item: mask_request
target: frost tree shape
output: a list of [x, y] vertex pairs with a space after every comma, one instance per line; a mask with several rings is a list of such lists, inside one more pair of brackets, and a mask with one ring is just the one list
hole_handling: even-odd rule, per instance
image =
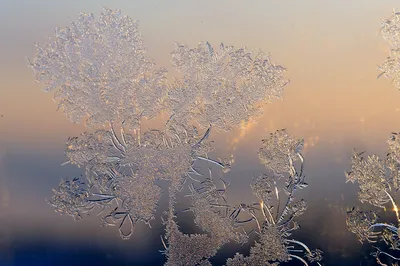
[[46, 84], [45, 92], [55, 91], [54, 97], [58, 105], [72, 122], [78, 123], [83, 119], [87, 126], [101, 126], [110, 122], [124, 122], [126, 127], [137, 128], [141, 117], [152, 117], [160, 113], [163, 107], [162, 103], [167, 95], [166, 74], [166, 69], [155, 69], [155, 63], [146, 54], [146, 49], [138, 29], [138, 23], [126, 16], [122, 16], [121, 11], [104, 8], [97, 20], [93, 14], [80, 14], [77, 20], [68, 27], [61, 29], [56, 27], [54, 36], [49, 38], [48, 43], [36, 45], [37, 53], [29, 64], [33, 69], [37, 80]]
[[[183, 73], [183, 79], [176, 79], [174, 84], [166, 84], [166, 69], [155, 69], [155, 63], [146, 54], [146, 49], [138, 30], [138, 23], [122, 15], [120, 11], [105, 8], [97, 20], [92, 14], [83, 14], [67, 28], [55, 30], [55, 35], [44, 45], [37, 44], [37, 54], [29, 64], [33, 69], [37, 80], [46, 84], [45, 92], [55, 91], [54, 97], [70, 121], [77, 122], [84, 120], [87, 127], [104, 127], [68, 139], [66, 151], [69, 162], [85, 169], [85, 177], [61, 181], [49, 203], [59, 212], [74, 217], [75, 221], [92, 212], [102, 215], [102, 226], [117, 226], [120, 236], [127, 240], [133, 235], [136, 224], [142, 222], [150, 226], [154, 218], [163, 189], [157, 185], [159, 180], [168, 181], [169, 203], [165, 225], [166, 234], [161, 238], [167, 260], [166, 265], [211, 265], [210, 260], [227, 242], [246, 243], [250, 234], [244, 230], [244, 225], [253, 224], [259, 237], [247, 258], [239, 254], [227, 261], [228, 265], [274, 265], [295, 259], [305, 264], [321, 260], [322, 252], [318, 250], [312, 251], [303, 243], [289, 238], [292, 231], [299, 227], [294, 219], [306, 210], [306, 202], [295, 198], [294, 191], [307, 187], [303, 173], [302, 140], [296, 140], [283, 130], [271, 135], [272, 142], [265, 141], [259, 153], [260, 159], [274, 174], [257, 176], [252, 192], [260, 199], [259, 203], [230, 205], [227, 198], [227, 184], [222, 177], [219, 186], [209, 166], [208, 177], [195, 168], [195, 163], [200, 161], [217, 166], [225, 173], [229, 171], [234, 159], [230, 158], [223, 162], [210, 159], [207, 154], [214, 149], [208, 139], [212, 128], [227, 130], [262, 113], [262, 105], [280, 97], [287, 82], [283, 76], [285, 69], [271, 61], [269, 56], [260, 52], [254, 53], [246, 49], [221, 45], [217, 52], [209, 43], [201, 43], [193, 49], [178, 44], [172, 54], [174, 66]], [[194, 224], [202, 230], [203, 234], [186, 234], [181, 232], [176, 220], [175, 196], [187, 186], [189, 190], [190, 207], [185, 211], [192, 211], [194, 218]], [[163, 111], [168, 111], [171, 115], [161, 130], [143, 130], [142, 119], [155, 117]], [[283, 176], [287, 176], [284, 191], [288, 197], [281, 210], [279, 191], [275, 181]], [[196, 123], [206, 132], [200, 135], [192, 123]], [[299, 172], [294, 165], [296, 160], [301, 160]], [[300, 256], [295, 246], [301, 247], [304, 256]], [[117, 124], [122, 124], [118, 132], [114, 131]]]
[[381, 27], [381, 33], [384, 39], [389, 43], [390, 47], [390, 54], [379, 68], [381, 72], [378, 78], [382, 76], [392, 79], [392, 81], [395, 87], [400, 89], [400, 12], [396, 12], [394, 9], [392, 16], [387, 19], [383, 20]]
[[272, 61], [269, 56], [261, 52], [254, 53], [244, 48], [236, 48], [221, 44], [220, 49], [216, 51], [208, 42], [202, 42], [193, 48], [178, 43], [172, 53], [174, 67], [183, 73], [183, 80], [176, 80], [169, 93], [168, 105], [172, 113], [171, 120], [178, 123], [187, 124], [193, 120], [199, 123], [202, 127], [206, 127], [210, 124], [219, 129], [228, 130], [242, 121], [248, 121], [251, 117], [259, 115], [262, 111], [262, 104], [281, 97], [283, 89], [288, 82], [283, 77], [285, 69]]
[[[299, 200], [295, 198], [295, 191], [307, 187], [303, 173], [304, 160], [300, 152], [303, 146], [297, 144], [303, 142], [300, 140], [296, 140], [284, 130], [280, 130], [271, 135], [271, 140], [280, 135], [278, 146], [274, 141], [271, 142], [263, 141], [263, 149], [268, 150], [274, 150], [278, 147], [291, 147], [294, 149], [280, 149], [286, 152], [286, 157], [282, 156], [280, 165], [285, 165], [285, 168], [281, 167], [279, 173], [287, 175], [285, 188], [283, 189], [287, 197], [282, 208], [280, 208], [281, 196], [276, 182], [281, 176], [274, 173], [273, 175], [265, 174], [255, 177], [255, 184], [252, 185], [253, 193], [259, 199], [258, 208], [247, 208], [254, 214], [257, 209], [262, 215], [262, 220], [259, 220], [255, 214], [248, 221], [255, 221], [258, 229], [257, 233], [259, 237], [255, 244], [250, 251], [250, 255], [246, 257], [238, 253], [234, 257], [227, 260], [227, 266], [240, 265], [275, 265], [295, 259], [301, 261], [304, 265], [308, 265], [307, 260], [311, 263], [315, 262], [320, 266], [319, 262], [322, 258], [322, 251], [317, 249], [313, 251], [309, 249], [307, 245], [294, 239], [289, 239], [293, 231], [300, 227], [294, 219], [303, 214], [307, 207], [306, 201], [302, 199]], [[301, 158], [301, 163], [297, 170], [292, 159], [296, 157]], [[304, 253], [302, 258], [299, 251]], [[275, 202], [278, 206], [273, 206]]]
[[[397, 224], [382, 222], [378, 222], [379, 218], [375, 211], [364, 212], [354, 208], [347, 213], [346, 223], [350, 231], [355, 234], [360, 242], [366, 241], [372, 243], [383, 241], [393, 250], [400, 250], [399, 241], [399, 228], [400, 224], [399, 211], [395, 200], [399, 187], [400, 169], [399, 156], [399, 133], [392, 133], [389, 137], [388, 143], [389, 149], [385, 158], [381, 158], [377, 155], [373, 155], [365, 157], [363, 152], [359, 153], [354, 151], [351, 160], [351, 169], [346, 174], [347, 182], [357, 183], [360, 189], [359, 194], [359, 200], [363, 203], [368, 203], [374, 206], [385, 209], [388, 204], [391, 205], [390, 209], [393, 209], [396, 216]], [[377, 251], [372, 254], [380, 265], [387, 265], [380, 260], [384, 258], [394, 263], [400, 259], [374, 246]]]

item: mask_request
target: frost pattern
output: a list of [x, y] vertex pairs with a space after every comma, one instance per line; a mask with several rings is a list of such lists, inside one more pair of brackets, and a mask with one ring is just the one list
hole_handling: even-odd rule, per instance
[[[180, 191], [187, 179], [196, 180], [192, 175], [199, 175], [194, 166], [195, 160], [203, 160], [216, 165], [226, 171], [228, 167], [222, 163], [208, 158], [207, 153], [213, 149], [207, 139], [210, 133], [210, 129], [206, 131], [204, 135], [198, 135], [196, 130], [188, 130], [183, 127], [179, 128], [173, 127], [167, 128], [163, 131], [157, 130], [144, 131], [143, 136], [133, 133], [126, 133], [122, 127], [119, 138], [112, 127], [108, 130], [104, 129], [98, 130], [93, 133], [85, 133], [78, 137], [68, 138], [66, 152], [69, 162], [85, 168], [87, 185], [77, 179], [61, 183], [59, 189], [53, 199], [52, 205], [60, 212], [72, 215], [77, 219], [81, 213], [86, 213], [98, 206], [103, 214], [108, 210], [103, 219], [103, 225], [118, 225], [120, 234], [123, 239], [127, 239], [132, 235], [134, 227], [137, 222], [143, 222], [149, 225], [154, 218], [155, 213], [162, 190], [154, 183], [160, 180], [170, 181], [170, 192], [174, 194]], [[91, 196], [99, 198], [91, 201]]]
[[63, 109], [68, 119], [76, 123], [84, 119], [88, 127], [103, 125], [109, 122], [123, 121], [126, 127], [137, 128], [141, 116], [152, 117], [160, 112], [167, 92], [166, 77], [166, 69], [155, 69], [153, 60], [146, 55], [146, 49], [138, 29], [138, 23], [126, 16], [122, 16], [121, 11], [104, 8], [98, 19], [92, 14], [80, 14], [77, 20], [68, 27], [61, 29], [56, 27], [54, 36], [50, 38], [46, 44], [36, 44], [37, 52], [35, 57], [30, 64], [35, 73], [36, 80], [45, 83], [47, 92], [55, 90], [54, 98], [58, 103], [58, 107]]
[[168, 105], [172, 112], [171, 120], [178, 123], [187, 124], [194, 119], [202, 126], [206, 127], [210, 124], [219, 129], [227, 130], [243, 121], [247, 121], [252, 117], [259, 115], [262, 110], [262, 104], [281, 97], [284, 87], [287, 83], [283, 76], [285, 69], [271, 61], [270, 57], [261, 52], [254, 53], [244, 48], [236, 48], [221, 44], [220, 49], [216, 50], [207, 42], [202, 42], [192, 49], [182, 44], [177, 44], [172, 54], [174, 66], [185, 75], [183, 80], [177, 80], [169, 92], [169, 100]]
[[[347, 213], [346, 223], [350, 231], [355, 234], [361, 243], [365, 241], [372, 243], [376, 243], [382, 241], [393, 250], [400, 250], [399, 241], [399, 228], [400, 224], [399, 211], [395, 200], [399, 187], [400, 165], [398, 160], [400, 148], [398, 148], [399, 142], [398, 137], [400, 133], [392, 133], [389, 137], [388, 144], [389, 148], [385, 159], [375, 155], [364, 157], [363, 152], [359, 153], [354, 151], [351, 161], [351, 167], [350, 171], [346, 172], [346, 180], [358, 184], [360, 189], [359, 195], [359, 199], [362, 203], [366, 202], [377, 207], [385, 209], [389, 205], [388, 209], [393, 209], [397, 219], [397, 223], [395, 224], [384, 222], [378, 222], [379, 218], [374, 211], [368, 211], [364, 212], [354, 208]], [[394, 262], [400, 259], [374, 246], [377, 251], [372, 254], [380, 265], [387, 265], [380, 260], [383, 258], [388, 259]]]
[[227, 204], [226, 193], [226, 186], [222, 189], [218, 189], [213, 179], [208, 178], [201, 182], [201, 187], [196, 188], [193, 186], [190, 187], [191, 192], [190, 196], [192, 200], [192, 204], [190, 208], [194, 215], [194, 221], [196, 225], [216, 239], [221, 243], [227, 243], [232, 240], [241, 243], [246, 243], [248, 239], [247, 233], [238, 231], [238, 229], [240, 222], [237, 218], [236, 209]]
[[358, 153], [354, 151], [351, 162], [351, 168], [349, 172], [346, 172], [346, 178], [348, 182], [358, 183], [360, 189], [359, 198], [362, 203], [367, 202], [377, 207], [384, 208], [386, 203], [393, 202], [394, 193], [399, 189], [399, 164], [395, 159], [398, 155], [389, 152], [384, 160], [376, 155], [372, 155], [365, 158], [362, 153]]
[[382, 22], [381, 29], [381, 33], [384, 39], [389, 42], [390, 48], [390, 54], [379, 68], [381, 73], [378, 77], [384, 76], [386, 78], [390, 78], [395, 87], [400, 89], [400, 12], [393, 11], [392, 16]]
[[285, 129], [282, 129], [270, 134], [269, 138], [263, 140], [263, 147], [259, 149], [258, 155], [261, 162], [268, 169], [272, 170], [275, 174], [279, 175], [286, 172], [290, 171], [290, 165], [291, 161], [294, 162], [301, 158], [300, 153], [304, 146], [304, 140], [298, 140], [289, 135]]
[[[166, 228], [166, 235], [162, 239], [165, 249], [163, 252], [167, 258], [167, 262], [164, 264], [165, 266], [194, 265], [200, 266], [205, 265], [211, 265], [208, 259], [214, 256], [224, 243], [220, 241], [220, 239], [204, 234], [183, 234], [180, 230], [175, 220], [176, 216], [174, 214], [174, 200], [172, 196], [170, 199], [169, 209], [167, 213], [168, 218], [165, 222]], [[168, 244], [163, 241], [166, 239]]]
[[[252, 215], [250, 221], [255, 221], [258, 229], [257, 233], [259, 237], [255, 244], [250, 251], [250, 255], [246, 257], [240, 254], [236, 254], [234, 258], [228, 259], [226, 265], [275, 265], [295, 259], [301, 261], [304, 265], [308, 265], [307, 261], [311, 263], [319, 263], [322, 259], [322, 251], [318, 249], [314, 250], [310, 250], [306, 244], [291, 238], [292, 232], [300, 228], [295, 219], [304, 213], [307, 207], [306, 201], [302, 199], [296, 199], [295, 194], [297, 190], [307, 187], [303, 173], [304, 160], [301, 154], [302, 146], [302, 140], [297, 140], [287, 133], [286, 130], [279, 130], [272, 134], [270, 140], [263, 140], [263, 152], [272, 151], [278, 154], [283, 154], [275, 160], [280, 160], [279, 164], [272, 160], [266, 162], [261, 155], [259, 160], [266, 164], [267, 168], [273, 170], [273, 174], [264, 174], [255, 177], [255, 184], [252, 185], [253, 193], [259, 200], [259, 209], [248, 206], [247, 208]], [[286, 185], [283, 189], [287, 199], [280, 195], [278, 186], [276, 181], [286, 174]], [[297, 170], [293, 158], [299, 158], [301, 162]], [[256, 209], [262, 214], [262, 220], [259, 220], [255, 214]], [[280, 209], [280, 203], [283, 198], [285, 204]], [[278, 164], [280, 168], [275, 167]]]
[[58, 189], [53, 189], [54, 194], [52, 198], [49, 202], [60, 214], [64, 214], [72, 216], [77, 222], [81, 219], [83, 214], [90, 212], [94, 207], [93, 203], [89, 199], [89, 193], [85, 187], [83, 187], [84, 183], [80, 182], [79, 178], [75, 178], [72, 180], [62, 180], [59, 185]]
[[369, 242], [376, 242], [377, 234], [371, 230], [371, 226], [377, 222], [378, 218], [377, 214], [372, 211], [364, 212], [355, 208], [347, 212], [346, 223], [349, 230], [357, 236], [358, 240], [362, 243], [366, 240]]
[[[155, 69], [155, 64], [146, 54], [146, 48], [138, 31], [138, 23], [121, 15], [120, 11], [105, 8], [97, 20], [92, 14], [83, 14], [67, 28], [55, 30], [55, 35], [44, 45], [37, 45], [37, 54], [29, 64], [34, 70], [37, 80], [46, 84], [45, 91], [55, 91], [55, 99], [72, 122], [85, 121], [86, 126], [102, 128], [67, 139], [66, 147], [68, 162], [84, 169], [85, 177], [61, 181], [49, 203], [59, 212], [79, 220], [92, 212], [100, 214], [103, 226], [116, 226], [121, 237], [128, 240], [133, 234], [136, 224], [140, 222], [150, 225], [155, 216], [161, 194], [165, 191], [157, 183], [161, 180], [168, 181], [169, 204], [165, 216], [165, 235], [161, 237], [167, 261], [164, 265], [211, 265], [210, 260], [227, 242], [247, 243], [250, 233], [256, 232], [258, 237], [248, 257], [238, 254], [227, 261], [227, 265], [275, 265], [295, 259], [305, 264], [322, 260], [321, 250], [310, 250], [304, 243], [290, 238], [293, 231], [299, 228], [295, 218], [304, 213], [307, 207], [305, 200], [295, 198], [295, 191], [307, 187], [303, 173], [302, 140], [296, 140], [283, 130], [272, 134], [270, 140], [264, 140], [259, 155], [261, 162], [274, 173], [257, 176], [252, 188], [259, 202], [250, 204], [242, 203], [234, 205], [229, 203], [227, 190], [229, 185], [222, 177], [217, 180], [210, 165], [216, 166], [224, 173], [228, 172], [233, 162], [232, 157], [222, 162], [207, 157], [213, 147], [208, 139], [213, 128], [227, 130], [260, 114], [264, 103], [280, 98], [287, 82], [283, 76], [285, 69], [271, 61], [270, 57], [261, 52], [255, 53], [243, 48], [221, 45], [217, 52], [207, 41], [192, 49], [178, 44], [172, 54], [174, 66], [183, 73], [183, 79], [176, 79], [174, 84], [166, 84], [166, 69]], [[186, 210], [193, 213], [194, 223], [204, 233], [198, 234], [184, 234], [177, 224], [176, 197], [185, 187], [189, 188], [190, 207]], [[167, 110], [171, 115], [161, 130], [143, 129], [143, 118], [151, 118]], [[283, 189], [287, 197], [284, 205], [280, 208], [280, 195], [276, 180], [285, 176], [286, 183]], [[195, 163], [209, 164], [207, 176], [196, 169]], [[205, 133], [200, 135], [193, 122], [197, 123]], [[244, 225], [251, 225], [257, 229], [247, 232]], [[296, 169], [294, 163], [300, 159], [300, 168]], [[116, 124], [122, 124], [116, 132]]]
[[125, 133], [122, 127], [119, 139], [112, 128], [111, 131], [105, 130], [99, 130], [92, 134], [85, 133], [80, 137], [70, 138], [67, 144], [67, 148], [66, 153], [69, 158], [71, 163], [86, 167], [89, 176], [94, 174], [95, 180], [110, 168], [114, 168], [125, 173], [134, 173], [140, 176], [144, 176], [153, 180], [158, 180], [158, 179], [170, 181], [176, 189], [191, 174], [196, 174], [193, 165], [197, 159], [205, 160], [216, 163], [220, 166], [227, 170], [225, 165], [206, 158], [207, 153], [211, 151], [212, 147], [207, 140], [209, 130], [202, 136], [195, 135], [183, 127], [179, 128], [170, 128], [164, 131], [156, 130], [151, 130], [144, 133], [141, 137], [137, 134]]

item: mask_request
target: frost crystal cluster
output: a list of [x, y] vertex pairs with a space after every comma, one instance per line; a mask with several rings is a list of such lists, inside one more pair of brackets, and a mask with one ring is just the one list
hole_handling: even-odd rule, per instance
[[[169, 207], [167, 213], [167, 219], [164, 223], [166, 227], [166, 232], [165, 236], [161, 238], [163, 244], [165, 248], [163, 252], [167, 259], [165, 266], [178, 266], [195, 265], [200, 266], [211, 265], [208, 259], [214, 256], [224, 243], [219, 238], [212, 235], [202, 234], [185, 234], [181, 232], [176, 222], [174, 203], [174, 197], [170, 197]], [[164, 238], [167, 242], [165, 244]]]
[[[103, 225], [119, 225], [119, 232], [124, 239], [129, 238], [133, 232], [134, 225], [138, 222], [143, 222], [150, 225], [150, 221], [154, 218], [155, 213], [161, 193], [161, 188], [155, 183], [160, 180], [169, 181], [171, 194], [178, 193], [187, 179], [196, 180], [191, 175], [199, 175], [194, 166], [196, 159], [202, 159], [226, 169], [225, 164], [207, 158], [207, 154], [212, 148], [207, 138], [210, 131], [198, 136], [183, 128], [168, 128], [164, 131], [152, 130], [143, 133], [141, 137], [135, 134], [125, 133], [122, 128], [118, 138], [112, 127], [110, 130], [98, 130], [93, 133], [85, 133], [78, 137], [70, 138], [67, 143], [66, 153], [71, 162], [85, 169], [87, 186], [79, 182], [83, 187], [78, 186], [77, 179], [72, 182], [61, 182], [59, 190], [53, 198], [53, 206], [59, 211], [79, 218], [81, 213], [85, 213], [97, 206], [104, 213], [103, 220]], [[69, 200], [71, 205], [67, 205]]]
[[400, 12], [394, 11], [391, 17], [383, 21], [381, 27], [381, 33], [384, 39], [389, 43], [390, 47], [390, 54], [379, 68], [381, 72], [379, 77], [383, 75], [384, 77], [392, 79], [394, 86], [400, 89]]
[[[198, 159], [204, 159], [208, 152], [212, 150], [212, 146], [206, 141], [209, 131], [203, 136], [194, 135], [193, 131], [182, 128], [169, 128], [163, 131], [157, 130], [152, 130], [144, 132], [142, 137], [137, 134], [125, 133], [122, 128], [120, 138], [118, 138], [113, 129], [109, 130], [99, 130], [94, 133], [85, 133], [78, 137], [70, 138], [67, 144], [67, 148], [66, 153], [72, 163], [85, 167], [87, 171], [87, 175], [92, 182], [102, 182], [109, 169], [116, 169], [117, 171], [128, 175], [132, 173], [141, 177], [145, 177], [152, 180], [168, 180], [177, 190], [188, 176], [195, 173], [193, 168], [194, 162]], [[221, 162], [220, 167], [225, 167]], [[213, 162], [210, 158], [206, 160]]]
[[[319, 265], [319, 261], [322, 260], [322, 251], [317, 249], [313, 251], [308, 248], [308, 246], [301, 242], [291, 238], [292, 232], [298, 229], [299, 226], [295, 219], [304, 213], [307, 207], [307, 203], [302, 199], [296, 199], [294, 192], [308, 186], [304, 181], [303, 168], [304, 160], [301, 154], [302, 146], [302, 140], [297, 140], [291, 136], [284, 130], [280, 130], [271, 135], [270, 140], [263, 140], [263, 151], [268, 154], [267, 151], [278, 152], [281, 166], [279, 173], [265, 174], [255, 177], [255, 183], [252, 187], [254, 195], [259, 199], [259, 203], [242, 208], [252, 215], [250, 221], [255, 221], [258, 229], [257, 234], [259, 237], [255, 244], [250, 251], [250, 255], [246, 257], [238, 253], [234, 257], [227, 260], [227, 266], [240, 265], [275, 265], [295, 259], [301, 261], [304, 265], [308, 265], [307, 260], [311, 263], [315, 262]], [[282, 190], [286, 193], [286, 197], [281, 196], [276, 182], [282, 175], [286, 175], [286, 187]], [[260, 160], [268, 169], [275, 170], [276, 162], [272, 160], [267, 161], [263, 160], [260, 155]], [[295, 158], [300, 158], [301, 164], [297, 170], [293, 162]], [[263, 215], [261, 221], [257, 217], [255, 211], [259, 212]], [[281, 208], [280, 205], [282, 199], [284, 203]], [[255, 208], [258, 204], [259, 208]]]
[[83, 214], [87, 213], [93, 209], [94, 205], [89, 199], [89, 193], [84, 186], [85, 184], [81, 182], [77, 177], [72, 180], [64, 180], [60, 182], [58, 189], [53, 189], [54, 194], [51, 201], [48, 202], [55, 207], [56, 211], [62, 214], [73, 216], [76, 221], [80, 220]]
[[259, 149], [258, 155], [261, 162], [267, 169], [272, 170], [275, 174], [279, 175], [286, 172], [289, 172], [291, 167], [290, 164], [302, 158], [300, 152], [304, 146], [304, 140], [298, 140], [289, 135], [285, 129], [282, 129], [270, 134], [269, 138], [263, 139], [263, 147]]
[[281, 97], [284, 87], [287, 83], [283, 76], [285, 69], [271, 61], [270, 57], [260, 52], [254, 53], [244, 48], [236, 48], [222, 44], [218, 50], [214, 49], [208, 42], [203, 42], [192, 48], [182, 44], [177, 44], [172, 54], [175, 67], [183, 73], [183, 79], [178, 79], [173, 86], [175, 88], [169, 92], [169, 107], [172, 111], [171, 120], [185, 124], [194, 119], [205, 128], [210, 124], [220, 129], [227, 130], [243, 121], [248, 121], [250, 117], [257, 116], [262, 110], [262, 104]]
[[[367, 203], [380, 208], [393, 210], [396, 217], [396, 224], [384, 222], [378, 222], [379, 218], [375, 211], [364, 212], [354, 208], [347, 213], [346, 223], [349, 230], [355, 234], [360, 242], [366, 241], [372, 243], [383, 241], [393, 250], [400, 250], [399, 241], [399, 228], [400, 224], [399, 211], [395, 201], [397, 193], [399, 189], [400, 171], [400, 164], [398, 160], [400, 154], [398, 133], [392, 133], [389, 137], [388, 143], [389, 148], [385, 159], [375, 155], [364, 157], [363, 153], [358, 153], [354, 151], [351, 161], [351, 167], [350, 171], [346, 172], [346, 180], [358, 184], [360, 189], [359, 194], [359, 200], [363, 203]], [[392, 255], [381, 250], [377, 247], [375, 247], [378, 251], [373, 253], [380, 265], [387, 265], [380, 260], [383, 258], [394, 261], [399, 260]]]
[[46, 44], [36, 44], [37, 54], [30, 64], [34, 71], [37, 80], [46, 84], [45, 91], [56, 91], [54, 96], [59, 108], [63, 109], [69, 120], [78, 123], [84, 119], [87, 126], [94, 126], [106, 124], [106, 122], [124, 121], [125, 125], [135, 129], [141, 116], [151, 117], [157, 115], [160, 111], [167, 92], [166, 73], [165, 69], [155, 69], [153, 60], [146, 55], [146, 49], [138, 29], [138, 23], [126, 16], [122, 16], [119, 10], [112, 10], [105, 8], [97, 20], [92, 14], [80, 14], [78, 20], [74, 22], [67, 28], [55, 28], [55, 36], [51, 37]]

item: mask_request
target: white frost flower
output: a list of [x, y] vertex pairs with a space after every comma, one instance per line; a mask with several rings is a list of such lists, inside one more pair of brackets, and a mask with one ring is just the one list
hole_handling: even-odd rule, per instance
[[185, 124], [194, 120], [205, 128], [210, 124], [219, 129], [227, 130], [243, 121], [247, 121], [252, 117], [259, 115], [262, 110], [262, 104], [281, 97], [284, 87], [287, 83], [283, 76], [284, 68], [272, 62], [269, 56], [261, 52], [254, 54], [246, 49], [221, 45], [220, 49], [216, 52], [210, 43], [200, 43], [194, 48], [177, 44], [172, 54], [174, 66], [184, 74], [183, 80], [178, 80], [169, 93], [169, 106], [172, 110], [172, 120]]
[[80, 14], [77, 20], [68, 27], [55, 29], [55, 36], [51, 37], [46, 44], [36, 44], [37, 52], [35, 58], [29, 63], [35, 73], [37, 81], [47, 84], [45, 91], [56, 91], [54, 96], [59, 108], [63, 109], [69, 120], [78, 123], [83, 119], [87, 126], [97, 126], [116, 121], [124, 121], [125, 125], [131, 128], [136, 128], [141, 116], [152, 117], [159, 113], [166, 94], [166, 71], [162, 69], [155, 70], [153, 61], [146, 56], [146, 49], [138, 29], [138, 23], [126, 16], [122, 16], [119, 10], [112, 10], [105, 8], [97, 20], [92, 14]]

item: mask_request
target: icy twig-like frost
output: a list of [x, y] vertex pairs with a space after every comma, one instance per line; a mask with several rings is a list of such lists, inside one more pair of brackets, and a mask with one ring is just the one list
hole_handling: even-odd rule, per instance
[[378, 221], [378, 217], [375, 212], [371, 211], [367, 212], [364, 212], [355, 208], [347, 212], [346, 221], [347, 226], [350, 231], [355, 234], [360, 242], [367, 241], [373, 243], [377, 241], [378, 233], [370, 230], [377, 225], [374, 224]]
[[[220, 166], [224, 169], [226, 165], [208, 158], [207, 154], [212, 148], [207, 138], [210, 133], [210, 129], [203, 135], [195, 135], [184, 127], [175, 126], [167, 128], [163, 131], [157, 130], [149, 130], [143, 133], [140, 143], [138, 133], [127, 133], [121, 128], [121, 135], [117, 136], [116, 132], [112, 127], [108, 130], [98, 130], [93, 133], [85, 133], [78, 137], [68, 138], [66, 153], [71, 163], [76, 164], [85, 168], [88, 181], [88, 188], [82, 188], [76, 183], [61, 183], [59, 190], [53, 198], [53, 207], [56, 203], [58, 211], [73, 215], [77, 219], [81, 214], [92, 210], [95, 206], [99, 206], [102, 213], [107, 213], [103, 217], [103, 225], [118, 225], [119, 233], [123, 239], [127, 239], [132, 235], [136, 222], [143, 222], [149, 225], [154, 216], [162, 190], [154, 183], [158, 180], [165, 180], [170, 181], [170, 190], [175, 193], [181, 190], [187, 178], [195, 179], [190, 176], [198, 173], [194, 168], [194, 162], [200, 157]], [[111, 211], [107, 212], [111, 207]]]
[[385, 161], [380, 158], [376, 155], [369, 156], [366, 158], [363, 157], [363, 153], [358, 153], [354, 151], [352, 158], [350, 171], [346, 173], [347, 182], [358, 182], [360, 189], [359, 196], [360, 202], [367, 202], [377, 207], [384, 208], [384, 205], [391, 201], [389, 192], [391, 187], [390, 184], [390, 176], [386, 175], [389, 169], [385, 166]]
[[[390, 224], [385, 222], [377, 222], [378, 218], [374, 211], [366, 212], [360, 211], [354, 208], [347, 213], [346, 222], [349, 230], [355, 234], [360, 242], [366, 241], [374, 243], [383, 240], [392, 250], [400, 250], [399, 239], [399, 228], [400, 224], [398, 207], [395, 201], [396, 195], [399, 188], [400, 165], [399, 162], [400, 154], [398, 133], [391, 133], [388, 142], [389, 149], [385, 158], [383, 159], [376, 155], [369, 156], [365, 158], [362, 153], [353, 152], [350, 171], [346, 173], [346, 180], [358, 184], [360, 189], [359, 195], [359, 199], [362, 203], [367, 202], [375, 206], [386, 209], [386, 206], [389, 202], [392, 206], [387, 209], [393, 210], [396, 216], [397, 225]], [[379, 264], [383, 265], [379, 259], [379, 252], [374, 255], [376, 257]]]
[[246, 234], [238, 231], [236, 224], [236, 219], [238, 215], [227, 215], [230, 213], [234, 213], [233, 208], [226, 204], [225, 193], [225, 189], [218, 189], [213, 179], [211, 178], [206, 178], [200, 185], [200, 187], [195, 188], [194, 186], [190, 187], [191, 191], [190, 197], [192, 201], [190, 208], [194, 215], [194, 222], [203, 230], [222, 243], [226, 243], [232, 240], [241, 243], [247, 242], [248, 238]]
[[[138, 134], [122, 133], [120, 138], [124, 140], [120, 142], [114, 131], [99, 130], [94, 133], [85, 133], [78, 137], [71, 138], [68, 140], [66, 153], [72, 163], [77, 164], [86, 168], [89, 176], [90, 180], [96, 179], [108, 172], [111, 167], [126, 174], [134, 173], [140, 176], [145, 176], [153, 180], [161, 179], [171, 181], [173, 186], [178, 189], [183, 180], [194, 174], [199, 174], [193, 167], [194, 162], [199, 158], [206, 158], [207, 154], [212, 148], [210, 144], [204, 136], [194, 136], [186, 129], [182, 127], [180, 128], [171, 128], [165, 131], [155, 130], [144, 131], [140, 144]], [[211, 159], [206, 160], [215, 163], [224, 168], [226, 168], [224, 164], [215, 161]], [[198, 138], [202, 138], [200, 142]]]
[[177, 44], [172, 54], [174, 66], [184, 74], [183, 80], [176, 80], [169, 92], [169, 100], [168, 105], [172, 112], [170, 120], [174, 122], [186, 124], [195, 119], [202, 127], [206, 127], [210, 124], [219, 129], [227, 130], [234, 126], [239, 125], [241, 121], [248, 121], [251, 117], [259, 115], [262, 110], [262, 104], [281, 97], [284, 87], [287, 83], [283, 76], [285, 69], [272, 62], [269, 56], [260, 52], [255, 54], [244, 48], [237, 48], [221, 45], [219, 50], [215, 50], [207, 41], [206, 43], [200, 43], [193, 49], [185, 45]]
[[381, 28], [381, 33], [383, 37], [389, 44], [391, 49], [390, 54], [379, 68], [381, 72], [378, 78], [382, 76], [387, 78], [391, 78], [394, 86], [400, 89], [400, 12], [396, 12], [394, 11], [391, 17], [382, 21]]
[[72, 216], [77, 222], [81, 219], [83, 214], [90, 212], [94, 207], [93, 203], [89, 199], [90, 195], [88, 190], [83, 186], [86, 185], [77, 178], [72, 179], [74, 180], [62, 180], [59, 185], [58, 189], [53, 189], [54, 194], [52, 198], [49, 202], [55, 209], [57, 213], [66, 214]]
[[54, 96], [59, 108], [63, 109], [69, 120], [78, 123], [84, 118], [87, 126], [105, 125], [109, 122], [124, 122], [125, 127], [138, 128], [141, 116], [152, 117], [158, 114], [163, 107], [162, 103], [167, 95], [166, 70], [162, 69], [154, 69], [154, 62], [146, 56], [146, 49], [138, 29], [138, 23], [126, 16], [122, 16], [120, 11], [104, 8], [97, 20], [93, 14], [80, 14], [77, 20], [68, 27], [61, 29], [56, 27], [54, 36], [50, 38], [46, 44], [36, 44], [37, 52], [33, 60], [29, 62], [35, 73], [36, 80], [47, 84], [45, 91], [56, 91]]
[[[295, 220], [296, 217], [304, 213], [307, 207], [305, 200], [295, 200], [295, 191], [306, 187], [305, 178], [303, 174], [304, 160], [300, 152], [303, 146], [303, 141], [294, 139], [284, 129], [271, 134], [270, 139], [263, 140], [263, 147], [259, 152], [260, 160], [268, 169], [273, 170], [273, 175], [269, 174], [265, 174], [255, 177], [255, 185], [252, 185], [253, 192], [260, 201], [260, 211], [264, 219], [262, 223], [258, 234], [259, 238], [251, 249], [248, 257], [238, 254], [233, 258], [228, 260], [226, 265], [257, 265], [274, 265], [294, 259], [301, 261], [304, 265], [308, 265], [307, 261], [311, 263], [322, 261], [322, 251], [317, 249], [313, 251], [309, 249], [307, 245], [297, 240], [289, 239], [293, 231], [298, 229], [299, 227]], [[284, 189], [288, 198], [282, 210], [274, 207], [274, 200], [279, 206], [280, 198], [276, 180], [287, 174], [286, 185]], [[297, 170], [293, 162], [296, 158], [300, 160], [299, 170]], [[301, 251], [304, 255], [304, 258], [294, 254]], [[302, 250], [294, 249], [293, 245], [299, 246]]]

